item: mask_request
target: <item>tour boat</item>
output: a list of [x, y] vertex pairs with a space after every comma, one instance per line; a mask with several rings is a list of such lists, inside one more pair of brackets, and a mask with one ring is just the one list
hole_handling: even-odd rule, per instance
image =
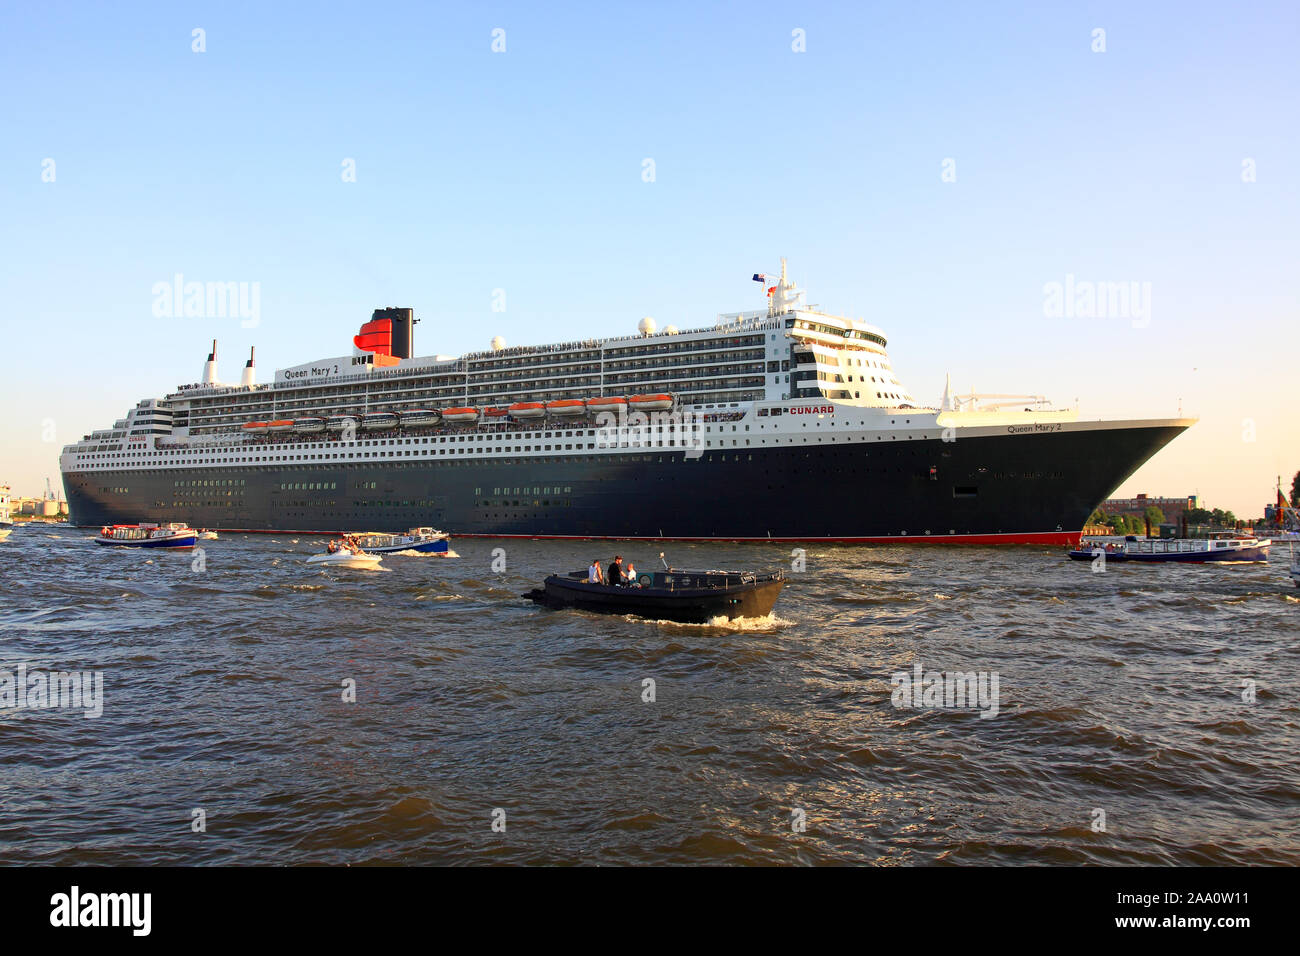
[[541, 588], [522, 595], [537, 603], [554, 608], [577, 608], [601, 613], [628, 614], [655, 620], [669, 620], [686, 623], [707, 623], [716, 618], [762, 617], [770, 614], [785, 583], [785, 573], [781, 571], [764, 573], [733, 571], [668, 569], [642, 573], [637, 576], [637, 587], [588, 583], [586, 571], [546, 577]]
[[364, 552], [371, 554], [393, 553], [407, 551], [453, 556], [449, 546], [449, 538], [447, 534], [429, 527], [416, 527], [403, 534], [396, 534], [381, 532], [366, 532], [349, 535]]
[[161, 548], [182, 549], [194, 547], [197, 541], [197, 532], [184, 523], [170, 522], [165, 524], [145, 523], [127, 525], [121, 524], [103, 527], [99, 536], [94, 539], [96, 544], [109, 546], [145, 548]]
[[1100, 545], [1082, 545], [1068, 552], [1069, 559], [1081, 561], [1092, 560], [1102, 554], [1106, 562], [1176, 563], [1251, 562], [1267, 561], [1270, 541], [1233, 533], [1224, 533], [1205, 538], [1140, 539], [1129, 535], [1123, 544], [1113, 545], [1108, 549]]

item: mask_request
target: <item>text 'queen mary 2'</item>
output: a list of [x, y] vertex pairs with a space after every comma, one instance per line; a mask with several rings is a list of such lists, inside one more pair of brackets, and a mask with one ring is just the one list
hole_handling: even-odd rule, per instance
[[201, 381], [139, 403], [120, 421], [62, 449], [61, 469], [73, 523], [84, 526], [177, 521], [219, 530], [321, 532], [439, 527], [455, 535], [879, 542], [1075, 543], [1094, 506], [1194, 420], [1078, 421], [1075, 411], [997, 411], [957, 405], [946, 394], [940, 408], [919, 407], [894, 375], [879, 328], [804, 306], [783, 265], [764, 311], [722, 316], [713, 327], [682, 331], [643, 320], [637, 336], [508, 348], [497, 338], [490, 350], [457, 357], [413, 357], [413, 310], [381, 309], [363, 326], [351, 354], [279, 370], [271, 384], [257, 384], [252, 356], [238, 385], [218, 382], [215, 342]]

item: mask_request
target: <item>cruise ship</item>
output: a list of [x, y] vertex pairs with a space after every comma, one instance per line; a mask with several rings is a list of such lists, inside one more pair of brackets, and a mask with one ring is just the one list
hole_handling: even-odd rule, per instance
[[707, 328], [659, 328], [648, 318], [629, 336], [507, 348], [498, 336], [487, 350], [457, 357], [413, 355], [415, 315], [411, 308], [380, 308], [361, 326], [350, 353], [278, 370], [270, 383], [259, 383], [252, 353], [237, 385], [219, 381], [215, 341], [199, 380], [140, 402], [119, 421], [63, 448], [60, 465], [73, 524], [84, 526], [177, 521], [230, 532], [388, 530], [433, 525], [456, 536], [989, 544], [1077, 544], [1086, 518], [1117, 486], [1194, 421], [1187, 419], [1080, 421], [1075, 410], [983, 408], [945, 394], [937, 407], [922, 406], [897, 378], [881, 328], [807, 305], [782, 263], [779, 278], [757, 273], [767, 308], [721, 316]]

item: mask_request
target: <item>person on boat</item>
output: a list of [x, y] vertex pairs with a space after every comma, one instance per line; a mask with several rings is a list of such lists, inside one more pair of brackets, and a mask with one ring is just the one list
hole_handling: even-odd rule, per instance
[[608, 574], [608, 582], [609, 586], [620, 587], [624, 585], [623, 576], [623, 571], [621, 555], [616, 555], [613, 562], [610, 564]]
[[588, 570], [588, 583], [599, 584], [604, 584], [604, 577], [601, 566], [598, 559], [594, 559]]
[[327, 554], [333, 554], [337, 553], [338, 549], [338, 542], [334, 540], [330, 540], [327, 546]]
[[626, 567], [625, 574], [626, 587], [638, 587], [637, 580], [637, 574], [633, 562], [629, 561]]

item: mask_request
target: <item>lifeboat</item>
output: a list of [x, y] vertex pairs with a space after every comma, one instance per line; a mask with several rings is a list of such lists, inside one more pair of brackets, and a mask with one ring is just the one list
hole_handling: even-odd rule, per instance
[[400, 414], [400, 419], [402, 427], [426, 427], [438, 424], [441, 417], [439, 411], [426, 409], [403, 410]]
[[618, 408], [626, 408], [628, 401], [625, 397], [603, 397], [599, 398], [588, 399], [586, 403], [588, 408], [593, 411], [611, 411]]
[[326, 424], [324, 418], [314, 417], [309, 417], [295, 420], [293, 430], [298, 433], [309, 434], [319, 433], [325, 430]]
[[242, 431], [247, 434], [264, 434], [268, 430], [269, 422], [261, 421], [245, 423], [242, 427]]
[[443, 410], [441, 414], [444, 421], [455, 423], [463, 423], [476, 421], [478, 417], [478, 409], [470, 407], [456, 407]]
[[294, 420], [276, 420], [268, 423], [268, 431], [272, 433], [284, 433], [294, 430]]
[[672, 396], [667, 394], [649, 394], [631, 396], [630, 403], [633, 408], [642, 411], [670, 410], [673, 405]]
[[356, 417], [345, 415], [332, 415], [326, 421], [326, 430], [332, 432], [341, 432], [350, 427], [355, 427], [357, 422]]
[[508, 409], [502, 408], [491, 407], [483, 410], [483, 416], [485, 419], [498, 420], [506, 417], [509, 413]]
[[581, 415], [585, 412], [585, 403], [581, 400], [558, 400], [546, 403], [545, 407], [547, 412], [556, 417], [569, 417]]
[[546, 407], [543, 403], [529, 402], [514, 403], [508, 407], [508, 413], [512, 416], [518, 419], [534, 419], [543, 417], [546, 412]]
[[397, 414], [392, 412], [378, 412], [364, 415], [362, 419], [362, 428], [369, 431], [390, 429], [396, 427], [399, 420]]

